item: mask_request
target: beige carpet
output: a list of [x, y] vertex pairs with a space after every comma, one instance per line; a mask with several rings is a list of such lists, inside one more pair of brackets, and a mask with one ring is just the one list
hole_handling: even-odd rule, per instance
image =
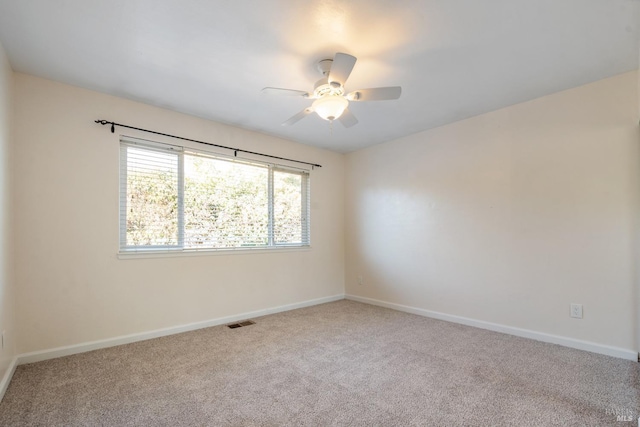
[[[255, 319], [257, 324], [232, 330], [221, 326], [18, 367], [0, 408], [1, 426], [236, 426], [329, 425], [520, 426], [636, 426], [640, 407], [640, 364], [632, 362], [403, 313], [350, 301], [341, 301]], [[616, 415], [634, 417], [635, 421], [626, 423], [616, 421]]]

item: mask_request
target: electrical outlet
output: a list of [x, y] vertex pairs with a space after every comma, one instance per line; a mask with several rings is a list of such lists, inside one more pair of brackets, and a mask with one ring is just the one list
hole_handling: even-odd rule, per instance
[[582, 304], [577, 304], [573, 303], [569, 306], [571, 307], [570, 316], [573, 318], [583, 319], [583, 308]]
[[362, 275], [358, 275], [358, 283], [359, 285], [363, 285], [363, 279]]

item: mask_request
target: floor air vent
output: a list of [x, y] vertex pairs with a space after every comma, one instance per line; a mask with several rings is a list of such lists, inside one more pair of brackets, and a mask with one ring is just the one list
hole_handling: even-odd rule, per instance
[[227, 325], [229, 329], [230, 328], [233, 329], [251, 325], [255, 324], [255, 322], [250, 320], [246, 320], [241, 322]]

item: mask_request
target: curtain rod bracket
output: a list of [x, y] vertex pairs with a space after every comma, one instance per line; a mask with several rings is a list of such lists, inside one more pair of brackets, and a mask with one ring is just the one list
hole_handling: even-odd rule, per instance
[[288, 161], [296, 163], [310, 165], [313, 171], [317, 167], [322, 167], [321, 165], [303, 161], [265, 154], [247, 150], [238, 149], [230, 147], [198, 140], [178, 136], [154, 131], [122, 124], [100, 119], [94, 121], [95, 123], [103, 125], [111, 124], [111, 133], [115, 133], [115, 126], [127, 128], [144, 132], [168, 137], [202, 144], [234, 151], [234, 157], [237, 157], [237, 153], [241, 152], [265, 157]]

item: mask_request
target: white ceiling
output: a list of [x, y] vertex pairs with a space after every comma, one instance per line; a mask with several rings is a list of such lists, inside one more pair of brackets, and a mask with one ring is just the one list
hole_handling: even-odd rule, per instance
[[[0, 38], [14, 70], [167, 108], [312, 145], [347, 152], [487, 112], [638, 68], [640, 0], [311, 0], [0, 0]], [[349, 91], [361, 88], [402, 85], [403, 93], [400, 100], [350, 104], [360, 123], [348, 130], [335, 122], [332, 133], [329, 123], [312, 114], [290, 128], [279, 125], [311, 103], [306, 99], [260, 95], [262, 87], [271, 86], [310, 91], [320, 76], [313, 66], [320, 59], [331, 58], [338, 50], [359, 58], [345, 88]]]

